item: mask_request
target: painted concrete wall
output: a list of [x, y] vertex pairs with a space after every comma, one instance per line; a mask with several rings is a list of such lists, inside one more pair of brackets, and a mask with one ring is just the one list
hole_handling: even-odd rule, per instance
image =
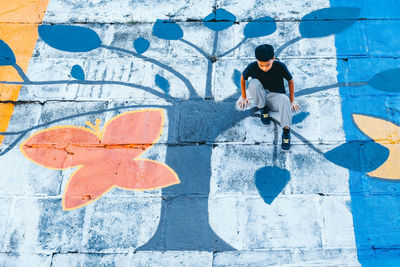
[[[377, 2], [328, 0], [308, 1], [89, 1], [21, 1], [0, 2], [0, 126], [3, 137], [0, 148], [0, 263], [5, 266], [318, 266], [396, 266], [399, 262], [398, 212], [399, 146], [399, 121], [397, 23], [399, 5], [394, 1]], [[240, 93], [240, 74], [254, 59], [254, 47], [265, 42], [274, 45], [278, 59], [287, 65], [295, 80], [295, 97], [302, 111], [293, 115], [291, 152], [280, 152], [281, 128], [275, 124], [263, 125], [255, 108], [238, 110], [236, 103]]]

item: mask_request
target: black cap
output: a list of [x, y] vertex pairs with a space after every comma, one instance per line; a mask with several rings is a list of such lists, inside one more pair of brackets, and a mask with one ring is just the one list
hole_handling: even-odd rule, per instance
[[272, 46], [267, 44], [266, 44], [258, 46], [255, 50], [255, 56], [258, 61], [262, 61], [264, 62], [273, 59], [274, 55], [274, 50]]

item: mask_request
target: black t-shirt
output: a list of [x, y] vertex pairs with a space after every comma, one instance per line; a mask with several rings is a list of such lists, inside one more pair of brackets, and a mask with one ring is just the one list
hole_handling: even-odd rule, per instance
[[244, 79], [246, 80], [250, 77], [257, 79], [260, 81], [264, 88], [272, 92], [282, 93], [286, 94], [283, 79], [284, 77], [288, 81], [292, 80], [292, 76], [284, 63], [275, 60], [270, 70], [266, 72], [262, 71], [259, 67], [257, 61], [250, 63], [242, 73]]

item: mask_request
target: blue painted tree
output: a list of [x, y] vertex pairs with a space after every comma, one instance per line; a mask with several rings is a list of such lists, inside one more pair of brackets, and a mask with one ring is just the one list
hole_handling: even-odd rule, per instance
[[[182, 42], [195, 50], [207, 59], [206, 82], [206, 92], [203, 101], [191, 101], [190, 113], [181, 114], [180, 139], [189, 141], [185, 146], [167, 146], [166, 164], [176, 171], [182, 183], [162, 189], [162, 206], [159, 226], [153, 237], [138, 250], [192, 250], [219, 251], [234, 250], [213, 232], [209, 224], [208, 213], [208, 196], [210, 191], [211, 159], [213, 144], [217, 137], [249, 115], [255, 116], [254, 110], [238, 111], [235, 106], [235, 99], [240, 95], [240, 91], [222, 101], [215, 101], [212, 92], [212, 70], [215, 62], [237, 49], [249, 39], [267, 36], [275, 32], [277, 28], [273, 18], [266, 16], [254, 20], [246, 24], [243, 33], [244, 39], [234, 47], [224, 52], [217, 52], [218, 36], [220, 32], [234, 25], [236, 17], [225, 9], [217, 9], [203, 19], [204, 26], [212, 30], [215, 37], [210, 41], [213, 52], [209, 53], [184, 38], [184, 32], [176, 22], [169, 20], [157, 20], [153, 27], [153, 34], [161, 39]], [[84, 52], [101, 48], [123, 55], [135, 57], [151, 63], [181, 80], [186, 87], [190, 99], [201, 99], [191, 82], [177, 70], [162, 62], [144, 55], [150, 47], [150, 42], [140, 36], [132, 42], [134, 50], [130, 50], [103, 44], [97, 34], [90, 29], [76, 26], [56, 25], [41, 25], [39, 29], [39, 35], [47, 44], [57, 49], [69, 52]], [[276, 50], [276, 56], [280, 55], [283, 50], [304, 38], [319, 38], [334, 34], [352, 25], [352, 20], [331, 20], [337, 18], [357, 18], [360, 9], [352, 8], [328, 8], [315, 11], [303, 17], [299, 26], [301, 35], [288, 42]], [[275, 121], [274, 138], [273, 166], [267, 166], [255, 171], [255, 184], [266, 203], [270, 205], [289, 180], [290, 174], [283, 165], [285, 155], [279, 155], [277, 147], [278, 141], [278, 129]], [[80, 84], [116, 84], [142, 90], [164, 99], [171, 105], [162, 107], [166, 109], [168, 114], [173, 113], [173, 107], [181, 100], [169, 95], [170, 82], [158, 73], [154, 78], [155, 84], [162, 91], [136, 84], [117, 81], [92, 81], [86, 79], [82, 67], [74, 65], [70, 74], [76, 80], [50, 81], [31, 81], [26, 78], [23, 82], [12, 82], [4, 81], [0, 83], [31, 85], [71, 83]], [[379, 80], [393, 78], [393, 73], [380, 73], [367, 82], [341, 83], [312, 88], [307, 88], [297, 92], [296, 96], [306, 95], [336, 87], [357, 86], [368, 84], [382, 91]], [[18, 135], [17, 139], [5, 150], [0, 155], [3, 155], [19, 142], [28, 132], [69, 118], [61, 118], [48, 123], [35, 126], [19, 132], [0, 134], [9, 135]], [[13, 65], [12, 54], [4, 43], [0, 43], [0, 64]], [[326, 154], [327, 159], [345, 167], [350, 167], [336, 160], [338, 154], [350, 152], [353, 147], [349, 145]], [[124, 106], [112, 109], [95, 111], [75, 115], [80, 116], [141, 106]], [[232, 75], [233, 82], [238, 88], [241, 73], [238, 69]], [[300, 123], [310, 114], [305, 112], [294, 117], [294, 123]], [[323, 154], [299, 134], [293, 131], [294, 134], [316, 151]], [[169, 131], [169, 139], [173, 138], [173, 131]]]

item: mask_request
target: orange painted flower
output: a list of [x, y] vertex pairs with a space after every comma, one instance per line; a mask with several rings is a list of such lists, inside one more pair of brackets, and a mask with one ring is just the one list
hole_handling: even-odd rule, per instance
[[164, 120], [163, 109], [147, 109], [138, 111], [127, 112], [117, 116], [106, 123], [102, 131], [100, 129], [100, 120], [96, 120], [95, 126], [89, 122], [85, 123], [92, 128], [73, 126], [60, 126], [52, 127], [34, 134], [21, 145], [21, 150], [25, 156], [43, 167], [55, 169], [78, 168], [71, 176], [63, 195], [63, 210], [69, 210], [81, 207], [94, 201], [113, 188], [118, 187], [130, 190], [148, 190], [165, 187], [175, 184], [180, 183], [177, 174], [165, 164], [147, 159], [141, 159], [140, 155], [151, 147], [161, 137]]

